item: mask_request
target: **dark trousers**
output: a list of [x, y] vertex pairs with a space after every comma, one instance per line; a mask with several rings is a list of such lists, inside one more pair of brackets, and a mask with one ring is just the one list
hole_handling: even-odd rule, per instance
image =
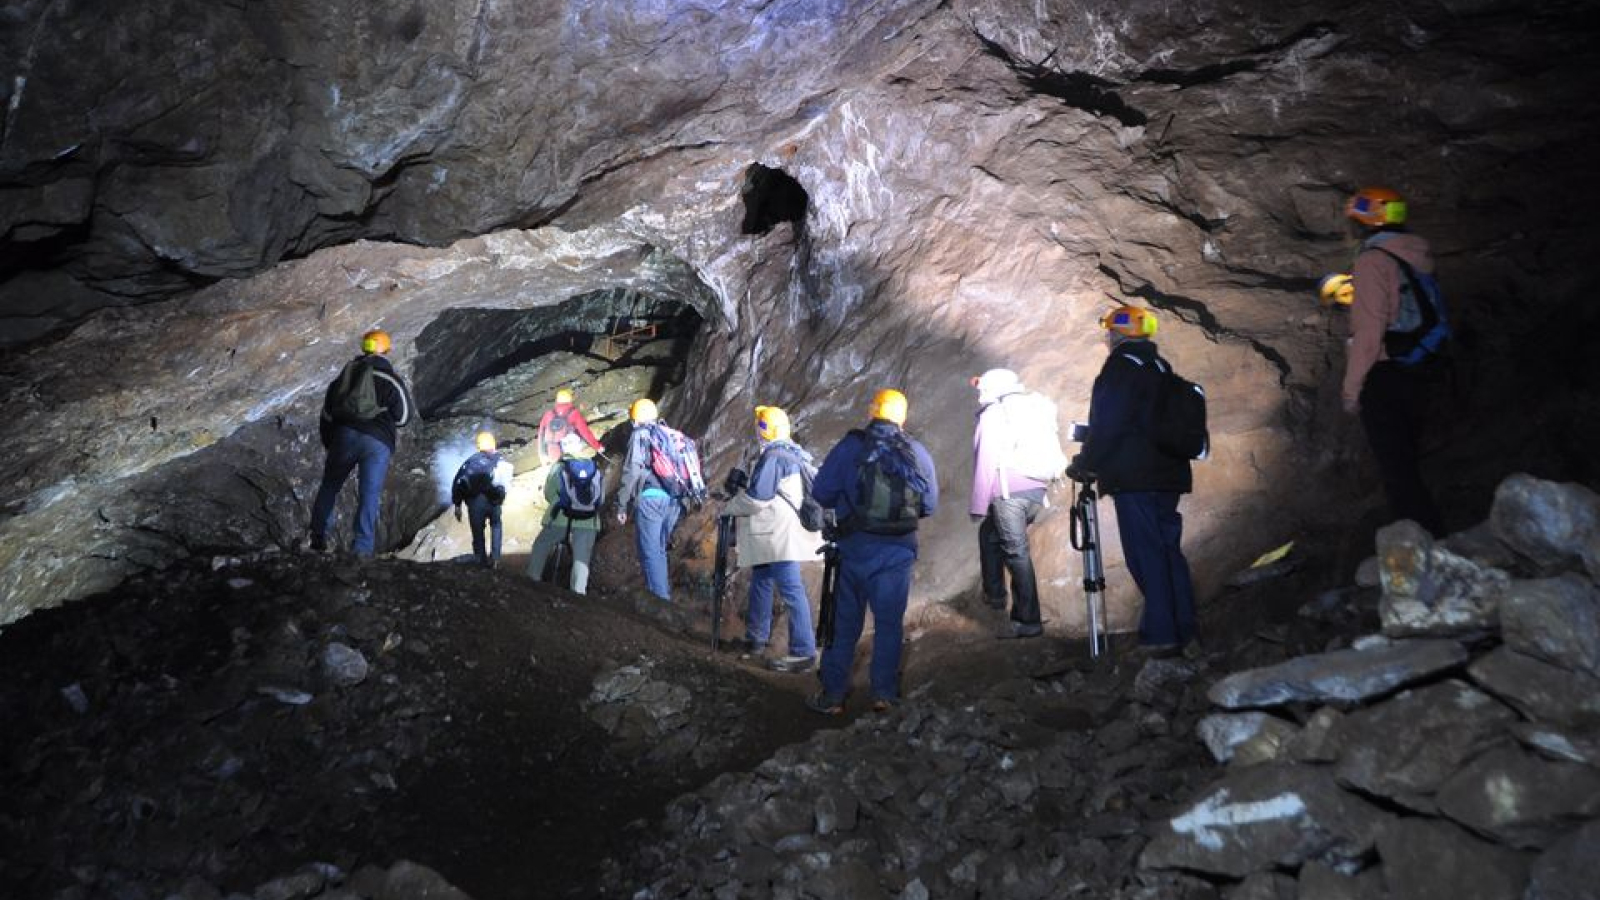
[[[500, 559], [503, 533], [501, 505], [480, 494], [467, 500], [467, 508], [472, 537], [472, 545], [474, 556], [480, 564], [492, 567], [497, 565]], [[491, 551], [486, 555], [485, 548], [485, 527], [486, 523], [491, 527]]]
[[332, 529], [337, 499], [343, 485], [352, 471], [358, 471], [358, 495], [351, 550], [355, 555], [369, 557], [374, 554], [377, 522], [382, 488], [393, 449], [376, 437], [346, 426], [338, 426], [333, 429], [328, 447], [323, 476], [312, 510], [310, 531], [317, 538], [326, 539]]
[[820, 676], [824, 695], [840, 700], [847, 695], [856, 646], [863, 632], [868, 611], [873, 615], [874, 633], [869, 675], [872, 697], [892, 701], [900, 699], [899, 676], [903, 638], [903, 624], [917, 551], [903, 544], [878, 541], [854, 535], [840, 540], [833, 645], [822, 652]]
[[1123, 552], [1129, 571], [1144, 597], [1144, 607], [1139, 630], [1140, 643], [1146, 645], [1183, 645], [1194, 639], [1196, 631], [1195, 601], [1189, 568], [1181, 549], [1182, 518], [1177, 509], [1180, 496], [1177, 492], [1121, 492], [1113, 496]]
[[1422, 404], [1423, 372], [1391, 362], [1379, 362], [1369, 372], [1360, 397], [1360, 417], [1379, 470], [1391, 514], [1394, 519], [1411, 519], [1436, 536], [1442, 536], [1442, 519], [1432, 496], [1422, 478], [1419, 460], [1419, 443], [1423, 410]]
[[1011, 619], [1022, 624], [1041, 624], [1041, 619], [1036, 578], [1028, 540], [1027, 528], [1035, 519], [1043, 505], [1039, 501], [1022, 497], [996, 498], [990, 504], [987, 515], [979, 526], [980, 562], [984, 595], [991, 603], [1002, 604], [1007, 596], [1005, 572], [1010, 572]]

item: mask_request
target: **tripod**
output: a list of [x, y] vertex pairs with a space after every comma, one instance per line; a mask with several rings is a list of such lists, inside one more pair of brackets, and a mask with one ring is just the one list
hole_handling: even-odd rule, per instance
[[1073, 479], [1077, 490], [1070, 517], [1070, 539], [1073, 549], [1080, 551], [1083, 557], [1083, 583], [1086, 599], [1090, 657], [1097, 661], [1103, 656], [1109, 661], [1110, 649], [1105, 612], [1104, 596], [1105, 584], [1097, 508], [1098, 497], [1092, 478]]

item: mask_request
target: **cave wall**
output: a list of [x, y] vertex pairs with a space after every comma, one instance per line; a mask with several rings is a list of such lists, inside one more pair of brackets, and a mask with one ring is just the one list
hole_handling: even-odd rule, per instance
[[[1217, 451], [1185, 505], [1189, 552], [1206, 588], [1307, 521], [1357, 519], [1379, 502], [1355, 426], [1335, 408], [1342, 322], [1310, 299], [1319, 275], [1346, 268], [1352, 251], [1338, 206], [1361, 183], [1388, 182], [1408, 194], [1416, 228], [1434, 240], [1464, 349], [1428, 456], [1448, 509], [1481, 514], [1491, 484], [1513, 468], [1595, 483], [1587, 453], [1596, 382], [1581, 361], [1594, 313], [1587, 204], [1600, 194], [1586, 155], [1597, 126], [1585, 74], [1594, 62], [1596, 18], [1583, 4], [1240, 2], [540, 3], [464, 0], [387, 8], [303, 2], [232, 7], [176, 2], [157, 12], [108, 3], [37, 0], [7, 7], [0, 167], [0, 314], [9, 340], [33, 342], [5, 357], [0, 622], [99, 586], [162, 555], [129, 548], [211, 546], [190, 533], [206, 523], [141, 526], [165, 501], [154, 500], [198, 450], [223, 458], [260, 422], [283, 420], [303, 446], [318, 393], [366, 326], [389, 328], [406, 370], [417, 334], [450, 307], [518, 309], [618, 287], [662, 292], [702, 310], [709, 321], [667, 414], [703, 437], [716, 475], [740, 455], [755, 402], [788, 405], [803, 440], [819, 453], [860, 420], [876, 388], [897, 385], [911, 396], [910, 428], [936, 452], [947, 507], [926, 529], [918, 599], [955, 597], [975, 582], [973, 527], [965, 520], [973, 373], [1005, 363], [1078, 417], [1104, 353], [1094, 321], [1110, 302], [1134, 296], [1162, 311], [1162, 349], [1209, 392]], [[811, 199], [803, 222], [746, 236], [740, 190], [752, 162], [793, 175]], [[1073, 624], [1077, 573], [1061, 509], [1035, 529], [1047, 606]], [[1126, 623], [1134, 600], [1113, 559], [1117, 620]], [[683, 563], [703, 568], [702, 542], [685, 541]]]

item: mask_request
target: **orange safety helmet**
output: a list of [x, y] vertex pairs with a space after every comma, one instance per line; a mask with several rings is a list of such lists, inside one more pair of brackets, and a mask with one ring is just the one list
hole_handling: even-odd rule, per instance
[[391, 350], [392, 344], [389, 334], [383, 330], [376, 329], [366, 332], [361, 338], [361, 348], [364, 353], [371, 354], [386, 354]]
[[908, 402], [904, 394], [897, 390], [888, 388], [878, 391], [873, 400], [870, 409], [871, 418], [886, 420], [903, 427], [907, 414]]
[[1389, 188], [1373, 186], [1360, 189], [1347, 202], [1345, 213], [1348, 217], [1369, 227], [1376, 228], [1392, 225], [1403, 225], [1407, 217], [1407, 205], [1397, 192]]
[[1148, 338], [1156, 334], [1158, 330], [1158, 321], [1153, 312], [1145, 308], [1128, 305], [1122, 305], [1105, 314], [1098, 322], [1103, 329], [1115, 332], [1129, 338], [1141, 339]]

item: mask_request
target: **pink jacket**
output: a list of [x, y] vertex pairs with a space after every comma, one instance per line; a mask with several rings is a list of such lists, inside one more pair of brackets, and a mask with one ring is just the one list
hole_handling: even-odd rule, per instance
[[1384, 332], [1398, 317], [1400, 302], [1400, 287], [1405, 281], [1405, 275], [1396, 262], [1383, 253], [1370, 249], [1378, 246], [1406, 260], [1420, 273], [1433, 273], [1435, 266], [1430, 246], [1424, 238], [1405, 232], [1381, 232], [1366, 241], [1354, 264], [1353, 277], [1355, 296], [1350, 309], [1350, 336], [1341, 394], [1344, 405], [1348, 408], [1357, 405], [1366, 378], [1373, 365], [1386, 358], [1383, 348]]
[[1007, 455], [1016, 442], [1002, 400], [983, 406], [978, 413], [974, 436], [974, 471], [968, 512], [974, 516], [986, 516], [992, 501], [997, 497], [1008, 497], [1020, 491], [1048, 488], [1047, 483], [1013, 473], [1006, 473], [1003, 480], [1000, 472]]

